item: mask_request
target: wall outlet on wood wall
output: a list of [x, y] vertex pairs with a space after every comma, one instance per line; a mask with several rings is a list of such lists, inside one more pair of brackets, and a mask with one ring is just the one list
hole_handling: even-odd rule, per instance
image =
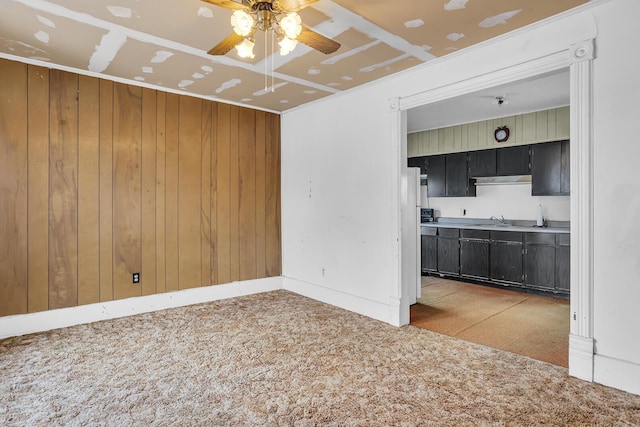
[[135, 284], [140, 283], [140, 273], [133, 273], [132, 278], [132, 282]]

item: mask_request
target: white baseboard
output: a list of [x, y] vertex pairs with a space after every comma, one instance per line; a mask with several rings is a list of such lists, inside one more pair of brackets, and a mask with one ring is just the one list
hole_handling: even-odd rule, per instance
[[593, 369], [594, 347], [594, 342], [593, 338], [586, 338], [581, 336], [570, 334], [569, 339], [569, 375], [588, 381], [593, 381]]
[[287, 277], [283, 277], [283, 288], [292, 292], [350, 311], [387, 323], [394, 324], [393, 319], [390, 319], [391, 313], [389, 305], [387, 304], [357, 296], [333, 289], [303, 281]]
[[594, 381], [601, 384], [623, 390], [635, 394], [640, 395], [640, 364], [622, 360], [602, 355], [596, 354], [594, 358]]
[[282, 276], [251, 280], [164, 293], [66, 308], [50, 310], [41, 312], [0, 317], [0, 339], [88, 323], [195, 304], [282, 289]]

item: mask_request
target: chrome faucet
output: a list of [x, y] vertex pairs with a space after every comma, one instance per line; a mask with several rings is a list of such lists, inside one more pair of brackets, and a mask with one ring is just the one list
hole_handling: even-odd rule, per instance
[[495, 216], [491, 216], [490, 219], [491, 220], [498, 222], [496, 223], [504, 224], [507, 222], [502, 214], [499, 219]]

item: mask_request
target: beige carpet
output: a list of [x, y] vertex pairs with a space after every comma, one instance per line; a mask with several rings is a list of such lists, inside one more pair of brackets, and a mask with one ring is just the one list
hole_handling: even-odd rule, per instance
[[397, 328], [284, 291], [273, 292], [92, 324], [0, 341], [0, 426], [76, 425], [168, 425], [337, 425], [360, 426], [391, 425], [533, 425], [640, 425], [640, 397], [568, 377], [566, 369], [535, 360], [412, 327]]

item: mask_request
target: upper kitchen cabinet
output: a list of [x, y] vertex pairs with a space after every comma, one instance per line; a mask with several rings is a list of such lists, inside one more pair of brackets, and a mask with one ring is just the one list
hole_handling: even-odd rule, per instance
[[[408, 157], [417, 157], [437, 154], [441, 154], [534, 144], [558, 140], [569, 139], [569, 107], [562, 107], [553, 109], [464, 124], [408, 134]], [[508, 126], [510, 137], [504, 142], [497, 142], [493, 135], [496, 127]]]
[[467, 164], [467, 152], [462, 153], [457, 153], [447, 154], [445, 157], [445, 171], [446, 175], [445, 184], [445, 196], [452, 197], [474, 197], [476, 194], [476, 189], [474, 184], [469, 178]]
[[540, 144], [536, 144], [531, 147], [532, 195], [537, 196], [546, 196], [569, 195], [570, 189], [569, 172], [569, 151], [570, 149], [569, 140]]
[[469, 178], [467, 164], [467, 153], [453, 153], [455, 154], [440, 155], [408, 159], [408, 167], [421, 167], [421, 173], [425, 173], [427, 177], [428, 193], [430, 197], [472, 197], [476, 195], [475, 186]]
[[444, 154], [439, 156], [434, 156], [424, 157], [425, 161], [425, 170], [427, 177], [428, 195], [431, 197], [442, 197], [446, 195], [445, 191], [446, 171], [445, 158]]
[[468, 162], [469, 176], [474, 178], [483, 177], [505, 176], [516, 175], [530, 175], [530, 152], [529, 145], [486, 150], [472, 151], [468, 153]]
[[497, 176], [523, 175], [527, 175], [531, 173], [530, 168], [530, 149], [528, 145], [522, 146], [508, 147], [497, 150]]
[[496, 149], [473, 151], [468, 153], [469, 177], [489, 177], [496, 176], [497, 172], [497, 158]]

